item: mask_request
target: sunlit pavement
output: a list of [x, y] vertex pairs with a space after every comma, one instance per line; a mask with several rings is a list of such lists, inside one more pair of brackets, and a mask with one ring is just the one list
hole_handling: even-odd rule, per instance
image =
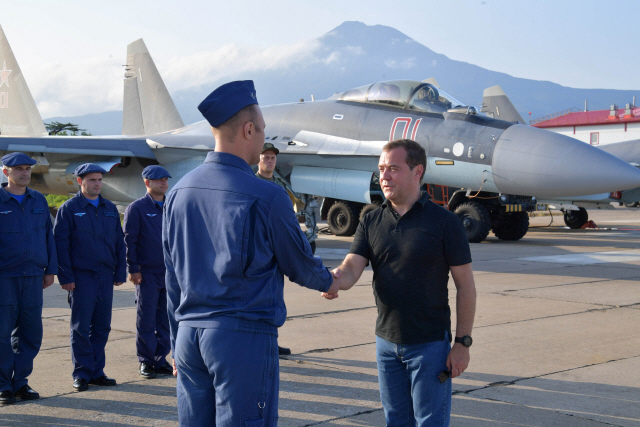
[[[555, 215], [549, 228], [550, 217], [533, 218], [529, 234], [519, 242], [503, 242], [490, 235], [488, 242], [471, 245], [478, 296], [478, 304], [470, 369], [455, 381], [451, 426], [640, 426], [640, 211], [624, 208], [611, 211], [590, 211], [591, 219], [604, 230], [571, 230], [564, 228], [563, 218]], [[371, 288], [372, 272], [368, 269], [356, 286], [333, 301], [326, 301], [316, 293], [289, 282], [284, 286], [289, 318], [280, 331], [280, 345], [292, 348], [292, 355], [280, 360], [280, 426], [385, 426], [378, 392], [374, 345], [375, 307]], [[38, 401], [0, 407], [0, 426], [177, 426], [175, 379], [169, 376], [147, 381], [139, 377], [135, 346], [135, 290], [130, 282], [115, 290], [112, 332], [107, 347], [106, 374], [118, 380], [118, 386], [109, 388], [91, 387], [88, 392], [76, 393], [72, 390], [67, 294], [56, 284], [45, 291], [44, 340], [29, 382], [43, 397]], [[337, 266], [348, 250], [352, 239], [321, 235], [317, 250], [327, 266]], [[455, 287], [450, 283], [451, 307], [455, 308]]]

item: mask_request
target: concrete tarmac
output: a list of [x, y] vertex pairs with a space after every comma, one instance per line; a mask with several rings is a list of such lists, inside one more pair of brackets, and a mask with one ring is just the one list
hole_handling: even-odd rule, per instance
[[[491, 235], [487, 242], [471, 245], [478, 296], [478, 304], [469, 369], [453, 382], [452, 427], [512, 426], [640, 426], [640, 210], [619, 208], [609, 211], [588, 211], [600, 230], [568, 230], [560, 217], [542, 217], [532, 218], [530, 232], [519, 242], [501, 242]], [[378, 390], [374, 331], [376, 311], [371, 288], [372, 272], [367, 269], [358, 284], [334, 301], [325, 301], [319, 294], [288, 282], [284, 288], [289, 318], [280, 331], [280, 345], [292, 348], [293, 355], [280, 360], [279, 426], [385, 426]], [[174, 377], [166, 376], [147, 381], [139, 377], [135, 346], [135, 287], [129, 283], [115, 289], [112, 330], [107, 347], [106, 374], [117, 379], [117, 387], [91, 386], [88, 392], [76, 393], [72, 388], [67, 294], [56, 284], [45, 291], [44, 341], [29, 384], [41, 394], [41, 400], [0, 407], [0, 426], [178, 426]], [[348, 251], [352, 239], [322, 235], [318, 242], [318, 252], [327, 266], [336, 267]], [[450, 304], [455, 314], [455, 288], [450, 281]]]

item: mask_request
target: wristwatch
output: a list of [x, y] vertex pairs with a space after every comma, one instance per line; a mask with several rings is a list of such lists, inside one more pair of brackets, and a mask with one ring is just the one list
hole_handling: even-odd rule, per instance
[[472, 345], [473, 341], [471, 336], [467, 335], [466, 335], [462, 337], [455, 337], [455, 343], [459, 343], [466, 347], [470, 347]]

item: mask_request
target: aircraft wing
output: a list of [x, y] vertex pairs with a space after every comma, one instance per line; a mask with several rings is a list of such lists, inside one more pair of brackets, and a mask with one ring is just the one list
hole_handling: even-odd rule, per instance
[[66, 137], [59, 136], [43, 137], [10, 137], [0, 136], [0, 151], [18, 151], [30, 153], [47, 153], [68, 154], [89, 155], [117, 157], [134, 157], [150, 159], [156, 159], [155, 155], [147, 143], [145, 137], [86, 137], [82, 136]]

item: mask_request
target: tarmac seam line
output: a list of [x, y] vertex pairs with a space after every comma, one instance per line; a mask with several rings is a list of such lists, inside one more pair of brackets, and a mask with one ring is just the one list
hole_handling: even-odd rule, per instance
[[[488, 384], [488, 385], [474, 389], [457, 391], [452, 392], [452, 395], [469, 395], [474, 392], [496, 387], [507, 387], [526, 380], [543, 378], [547, 376], [563, 373], [595, 366], [599, 366], [604, 364], [637, 358], [639, 359], [640, 355], [635, 355], [633, 356], [625, 357], [617, 359], [613, 359], [603, 362], [590, 364], [547, 373], [535, 376], [519, 378], [511, 381], [500, 381]], [[497, 399], [495, 400], [499, 401], [501, 400]]]
[[[511, 322], [498, 323], [486, 325], [478, 326], [474, 326], [474, 329], [477, 329], [490, 327], [506, 325], [525, 322], [537, 320], [542, 320], [554, 318], [559, 317], [569, 316], [593, 312], [610, 310], [618, 308], [628, 308], [625, 306], [610, 306], [603, 308], [595, 308], [576, 312], [560, 314], [552, 315], [541, 317], [525, 319], [510, 321]], [[557, 299], [553, 301], [558, 301]], [[627, 307], [632, 308], [634, 307]]]
[[329, 419], [318, 422], [316, 422], [309, 424], [305, 424], [301, 427], [308, 427], [321, 425], [325, 423], [344, 419], [352, 418], [360, 415], [364, 415], [373, 413], [378, 412], [383, 410], [383, 408], [376, 408], [378, 409], [374, 409], [363, 411], [358, 412], [353, 414], [340, 417], [334, 418]]
[[366, 306], [368, 307], [363, 307], [348, 309], [324, 312], [298, 315], [287, 317], [286, 320], [303, 319], [308, 318], [319, 317], [317, 316], [332, 314], [349, 312], [369, 309], [376, 308], [376, 306]]
[[530, 290], [544, 289], [557, 287], [578, 285], [583, 284], [590, 284], [595, 283], [615, 281], [622, 280], [627, 280], [640, 279], [640, 276], [635, 275], [631, 277], [627, 277], [612, 279], [601, 279], [589, 281], [585, 281], [553, 285], [534, 287], [518, 289], [510, 289], [498, 292], [488, 292], [485, 294], [493, 294], [503, 292], [514, 292]]

